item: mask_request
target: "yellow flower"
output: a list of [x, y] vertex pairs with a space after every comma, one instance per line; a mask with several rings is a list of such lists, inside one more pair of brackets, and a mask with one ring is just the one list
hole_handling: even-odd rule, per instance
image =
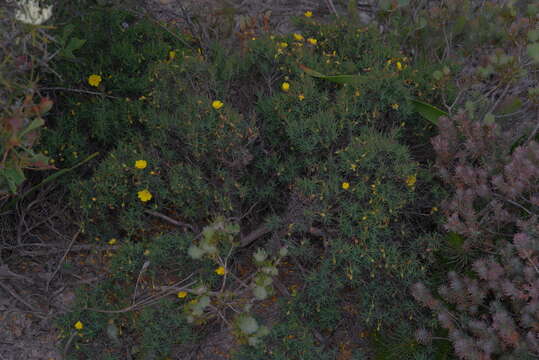
[[212, 102], [212, 106], [215, 110], [219, 110], [224, 104], [220, 100], [216, 100]]
[[406, 181], [406, 185], [410, 187], [413, 187], [415, 185], [416, 181], [417, 180], [416, 175], [411, 175], [407, 177]]
[[401, 62], [397, 61], [396, 64], [397, 69], [398, 71], [402, 71], [403, 70], [403, 66], [402, 66]]
[[287, 82], [283, 82], [281, 86], [281, 89], [286, 92], [288, 92], [290, 88], [290, 84]]
[[315, 45], [317, 44], [317, 39], [313, 38], [308, 38], [307, 40], [310, 44]]
[[135, 163], [135, 168], [139, 169], [143, 169], [147, 167], [147, 161], [145, 160], [137, 160]]
[[342, 188], [345, 190], [349, 189], [350, 185], [348, 182], [343, 182], [342, 184]]
[[152, 194], [146, 189], [143, 190], [138, 192], [138, 197], [142, 202], [146, 202], [152, 199]]
[[298, 95], [298, 99], [301, 101], [302, 101], [306, 98], [305, 97], [303, 94], [299, 94], [301, 95]]
[[392, 109], [397, 110], [399, 109], [399, 104], [395, 104], [397, 103], [391, 105]]
[[82, 330], [84, 326], [82, 322], [81, 321], [77, 321], [74, 325], [75, 329], [80, 330]]
[[111, 238], [108, 242], [109, 245], [113, 245], [116, 244], [117, 240], [116, 238]]
[[279, 47], [284, 48], [288, 47], [288, 44], [285, 42], [281, 42], [280, 44], [279, 42]]
[[293, 36], [295, 40], [300, 41], [304, 40], [304, 37], [300, 34], [294, 33]]
[[304, 14], [305, 17], [310, 18], [313, 16], [313, 12], [311, 11], [306, 11]]
[[88, 81], [89, 85], [96, 87], [98, 87], [102, 79], [100, 75], [93, 74], [89, 76]]
[[169, 54], [169, 59], [171, 60], [175, 59], [176, 55], [176, 52], [174, 51], [170, 51]]
[[225, 268], [221, 266], [219, 266], [215, 271], [216, 274], [220, 275], [224, 275], [225, 273]]
[[183, 298], [187, 297], [188, 293], [185, 291], [181, 291], [177, 293], [177, 297], [179, 298]]

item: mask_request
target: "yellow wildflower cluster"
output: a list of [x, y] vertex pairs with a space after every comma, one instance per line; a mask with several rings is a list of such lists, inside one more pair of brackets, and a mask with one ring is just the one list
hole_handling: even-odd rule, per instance
[[89, 85], [96, 87], [98, 87], [100, 84], [102, 80], [102, 77], [99, 75], [93, 74], [88, 77], [88, 81]]
[[145, 190], [140, 191], [137, 193], [138, 197], [142, 202], [146, 202], [151, 200], [152, 199], [152, 195], [147, 189], [143, 189]]
[[225, 274], [225, 272], [226, 272], [224, 267], [223, 266], [219, 266], [215, 271], [216, 274], [221, 275], [221, 276]]
[[416, 179], [417, 181], [416, 175], [411, 175], [406, 178], [406, 185], [409, 187], [413, 187], [416, 183]]
[[386, 66], [390, 66], [391, 64], [395, 64], [394, 65], [397, 70], [397, 71], [401, 71], [405, 69], [407, 67], [406, 63], [408, 60], [408, 58], [407, 57], [404, 57], [400, 58], [392, 58], [388, 60], [387, 59]]
[[216, 110], [218, 110], [223, 107], [224, 103], [219, 100], [214, 100], [212, 103], [212, 107]]
[[284, 92], [288, 92], [290, 88], [290, 84], [287, 82], [283, 82], [281, 86], [281, 88]]
[[140, 169], [145, 169], [147, 166], [147, 161], [145, 160], [137, 160], [135, 163], [135, 168]]

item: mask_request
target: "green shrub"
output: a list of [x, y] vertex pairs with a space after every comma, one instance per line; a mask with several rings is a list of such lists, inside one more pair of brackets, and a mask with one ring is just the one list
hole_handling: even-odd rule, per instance
[[[245, 332], [238, 337], [259, 349], [245, 351], [245, 356], [272, 356], [276, 359], [332, 358], [337, 350], [324, 348], [312, 338], [318, 332], [348, 331], [344, 325], [356, 321], [370, 331], [385, 334], [431, 324], [407, 292], [410, 285], [426, 278], [429, 244], [412, 213], [419, 208], [431, 210], [430, 177], [424, 176], [404, 142], [412, 142], [414, 132], [423, 127], [407, 100], [422, 91], [425, 97], [433, 94], [423, 80], [431, 68], [422, 68], [400, 51], [396, 36], [382, 34], [374, 27], [356, 29], [343, 22], [327, 25], [305, 22], [303, 36], [317, 41], [293, 40], [293, 36], [263, 37], [250, 41], [242, 55], [215, 45], [197, 53], [177, 51], [173, 57], [168, 54], [172, 44], [142, 19], [135, 24], [128, 14], [114, 12], [104, 32], [118, 28], [117, 39], [126, 59], [114, 51], [110, 59], [99, 52], [108, 45], [102, 31], [76, 52], [84, 61], [57, 64], [72, 84], [86, 82], [85, 70], [104, 75], [98, 91], [111, 91], [112, 96], [131, 97], [131, 101], [81, 95], [65, 107], [75, 112], [70, 120], [60, 117], [49, 135], [49, 145], [65, 154], [82, 153], [83, 144], [100, 147], [107, 152], [93, 173], [71, 184], [71, 204], [83, 213], [86, 233], [93, 238], [118, 239], [120, 248], [110, 259], [111, 285], [104, 290], [115, 309], [130, 305], [135, 288], [148, 284], [147, 274], [159, 284], [159, 275], [173, 273], [182, 278], [193, 275], [194, 284], [177, 296], [188, 300], [180, 317], [173, 317], [162, 326], [182, 328], [183, 316], [195, 326], [217, 319], [231, 322], [233, 328]], [[272, 329], [268, 337], [250, 313], [253, 299], [262, 300], [273, 293], [272, 282], [282, 255], [275, 251], [290, 243], [305, 269], [304, 287], [285, 308], [291, 316]], [[154, 337], [145, 334], [136, 315], [127, 315], [126, 329], [133, 329], [145, 348], [141, 353], [158, 355], [155, 344], [163, 340], [157, 330]], [[360, 81], [343, 85], [312, 77], [305, 67], [329, 75], [342, 74], [363, 76]], [[78, 37], [89, 24], [106, 22], [107, 14], [99, 13], [82, 20], [73, 33]], [[165, 317], [176, 309], [170, 303], [161, 309], [148, 310], [148, 318]], [[269, 250], [257, 250], [253, 266], [250, 245], [255, 241]], [[148, 48], [141, 42], [154, 34], [159, 40]], [[251, 278], [241, 280], [239, 269], [247, 267]], [[181, 235], [169, 230], [174, 225], [189, 231]], [[351, 304], [358, 308], [350, 314], [342, 309]], [[95, 333], [104, 332], [106, 324], [101, 320]], [[241, 310], [241, 316], [230, 311], [228, 305]], [[424, 224], [431, 232], [435, 221]], [[402, 343], [416, 342], [407, 338]]]
[[[60, 57], [52, 64], [55, 71], [62, 74], [61, 80], [50, 78], [48, 82], [53, 90], [59, 92], [58, 97], [61, 110], [55, 113], [53, 125], [45, 136], [45, 144], [52, 156], [59, 160], [60, 164], [72, 164], [80, 158], [97, 150], [107, 150], [116, 146], [120, 140], [127, 140], [144, 133], [146, 120], [143, 112], [151, 98], [152, 80], [148, 69], [151, 64], [160, 61], [169, 61], [171, 51], [182, 49], [184, 45], [178, 38], [168, 33], [148, 19], [138, 18], [129, 12], [113, 8], [109, 9], [97, 6], [85, 9], [84, 13], [72, 18], [67, 26], [59, 27], [55, 35], [60, 41]], [[65, 53], [73, 41], [80, 45], [75, 52]], [[90, 84], [89, 78], [92, 74], [100, 76], [100, 81]]]

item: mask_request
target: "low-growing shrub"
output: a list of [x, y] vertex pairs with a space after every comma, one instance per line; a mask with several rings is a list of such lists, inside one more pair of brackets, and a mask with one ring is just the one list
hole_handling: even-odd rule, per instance
[[[420, 302], [435, 312], [441, 325], [447, 329], [456, 353], [461, 359], [520, 358], [533, 358], [539, 356], [539, 341], [537, 337], [539, 320], [537, 313], [539, 301], [538, 295], [539, 275], [537, 268], [538, 225], [537, 220], [539, 185], [539, 144], [533, 140], [533, 132], [525, 143], [514, 148], [511, 134], [500, 130], [495, 123], [485, 123], [471, 118], [469, 114], [463, 113], [451, 118], [441, 118], [440, 123], [440, 135], [432, 139], [437, 158], [436, 165], [440, 176], [453, 191], [453, 195], [442, 204], [442, 210], [447, 217], [446, 228], [462, 238], [458, 245], [465, 251], [476, 250], [475, 255], [468, 260], [472, 268], [461, 275], [454, 271], [449, 272], [449, 281], [436, 291], [443, 301], [436, 298], [424, 284], [419, 283], [412, 286], [412, 294]], [[420, 340], [428, 343], [430, 336], [427, 330], [421, 329], [418, 333]]]

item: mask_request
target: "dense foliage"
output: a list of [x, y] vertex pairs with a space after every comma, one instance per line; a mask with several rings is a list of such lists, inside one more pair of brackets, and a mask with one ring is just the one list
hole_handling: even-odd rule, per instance
[[[349, 3], [347, 15], [325, 23], [309, 11], [294, 20], [298, 29], [292, 34], [273, 34], [269, 27], [269, 16], [243, 21], [237, 34], [240, 46], [235, 48], [207, 28], [227, 25], [187, 14], [183, 8], [184, 31], [125, 8], [84, 0], [72, 17], [67, 3], [52, 18], [60, 24], [53, 29], [28, 26], [25, 42], [37, 34], [54, 40], [31, 51], [57, 54], [42, 74], [40, 99], [21, 91], [31, 65], [16, 46], [4, 46], [14, 55], [1, 65], [16, 69], [8, 80], [15, 84], [6, 112], [0, 113], [0, 205], [11, 220], [18, 221], [11, 237], [0, 245], [12, 254], [24, 244], [20, 211], [23, 201], [33, 201], [34, 192], [21, 190], [27, 169], [62, 169], [49, 178], [32, 177], [28, 183], [54, 183], [65, 192], [65, 224], [76, 221], [99, 280], [79, 286], [73, 307], [56, 319], [67, 359], [152, 359], [184, 358], [186, 353], [208, 354], [216, 337], [227, 343], [220, 350], [237, 359], [531, 359], [539, 357], [539, 233], [538, 52], [538, 7], [526, 1], [476, 5], [471, 1], [379, 1], [371, 23], [361, 23], [355, 1]], [[76, 266], [67, 250], [55, 273]]]

